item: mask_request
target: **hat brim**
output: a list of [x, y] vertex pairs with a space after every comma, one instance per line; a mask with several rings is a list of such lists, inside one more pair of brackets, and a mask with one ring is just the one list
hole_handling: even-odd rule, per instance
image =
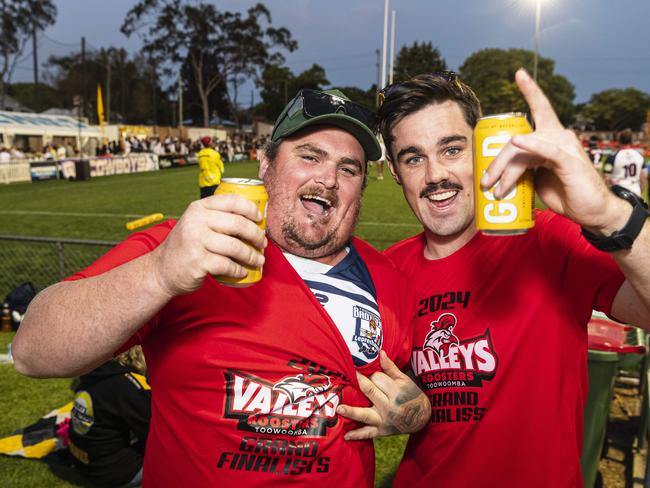
[[305, 128], [317, 125], [325, 125], [334, 126], [346, 131], [353, 135], [363, 148], [365, 155], [367, 161], [375, 161], [381, 159], [381, 148], [375, 136], [367, 126], [356, 119], [342, 113], [336, 113], [334, 114], [327, 114], [307, 119], [299, 125], [281, 133], [277, 133], [273, 135], [273, 140], [287, 137]]

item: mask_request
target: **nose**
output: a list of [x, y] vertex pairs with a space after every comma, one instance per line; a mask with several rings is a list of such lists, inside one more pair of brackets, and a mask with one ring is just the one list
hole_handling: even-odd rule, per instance
[[332, 164], [325, 162], [320, 164], [317, 172], [314, 179], [317, 183], [322, 184], [325, 188], [330, 189], [338, 189], [338, 168], [336, 164]]
[[429, 159], [427, 163], [425, 176], [427, 184], [436, 183], [449, 179], [449, 173], [446, 167], [438, 161], [434, 159]]

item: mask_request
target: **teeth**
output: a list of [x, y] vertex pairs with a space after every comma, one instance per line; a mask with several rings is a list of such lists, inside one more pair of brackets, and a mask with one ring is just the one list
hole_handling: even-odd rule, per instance
[[326, 206], [330, 207], [332, 206], [330, 201], [326, 199], [319, 196], [313, 195], [305, 195], [301, 198], [306, 199], [313, 200], [321, 203]]
[[446, 191], [446, 192], [429, 195], [428, 198], [434, 201], [440, 201], [445, 200], [454, 196], [457, 192], [458, 191]]

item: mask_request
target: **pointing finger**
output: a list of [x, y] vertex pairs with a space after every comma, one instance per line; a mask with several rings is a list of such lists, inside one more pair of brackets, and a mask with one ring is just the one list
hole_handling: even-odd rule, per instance
[[562, 129], [563, 127], [548, 99], [541, 89], [530, 76], [525, 69], [521, 68], [515, 73], [515, 80], [519, 88], [530, 108], [536, 129], [545, 130], [551, 130]]
[[511, 141], [513, 145], [521, 149], [530, 153], [535, 154], [545, 159], [549, 163], [555, 165], [565, 159], [563, 151], [558, 145], [545, 140], [534, 133], [530, 134], [514, 136]]

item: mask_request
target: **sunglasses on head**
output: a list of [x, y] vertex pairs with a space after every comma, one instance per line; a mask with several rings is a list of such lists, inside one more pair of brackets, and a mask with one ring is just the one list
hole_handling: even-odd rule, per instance
[[[363, 106], [335, 95], [308, 89], [302, 89], [294, 99], [286, 113], [285, 118], [291, 118], [301, 111], [306, 118], [313, 118], [324, 115], [340, 113], [353, 118], [367, 126], [370, 130], [374, 129], [376, 122], [376, 114], [369, 109]], [[282, 121], [276, 125], [280, 126]]]
[[[379, 93], [378, 97], [379, 103], [379, 107], [381, 107], [388, 96], [405, 83], [406, 82], [398, 81], [388, 85], [382, 89]], [[429, 74], [430, 76], [442, 78], [444, 80], [450, 83], [460, 84], [458, 76], [454, 71], [448, 71], [444, 70]]]

